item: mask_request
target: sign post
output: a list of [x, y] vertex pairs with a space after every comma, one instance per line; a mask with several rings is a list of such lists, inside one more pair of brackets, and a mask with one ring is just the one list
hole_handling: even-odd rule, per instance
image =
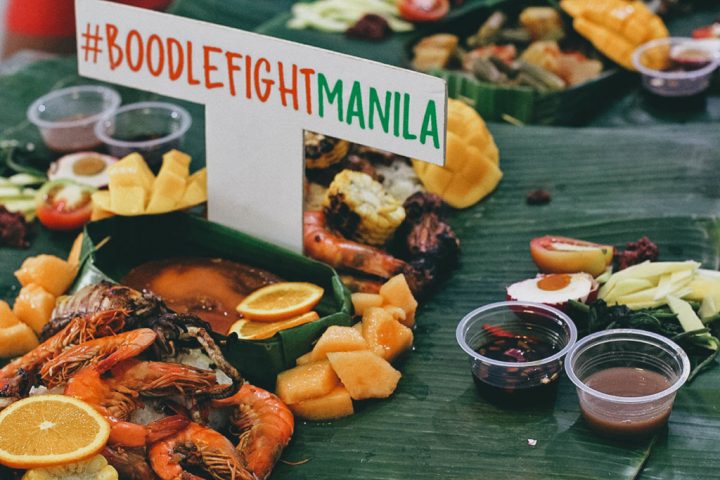
[[76, 0], [76, 14], [79, 74], [85, 76], [206, 105], [206, 156], [208, 168], [208, 206], [210, 219], [301, 252], [304, 160], [303, 130], [309, 130], [438, 164], [444, 164], [447, 92], [444, 80], [391, 66], [260, 35], [162, 13], [96, 0]]

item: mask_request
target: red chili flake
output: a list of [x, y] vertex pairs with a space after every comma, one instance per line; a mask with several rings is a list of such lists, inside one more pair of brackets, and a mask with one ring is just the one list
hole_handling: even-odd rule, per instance
[[24, 217], [21, 213], [13, 212], [8, 211], [4, 206], [0, 205], [0, 246], [5, 246], [17, 248], [27, 248], [29, 245], [29, 226]]
[[615, 256], [615, 261], [617, 265], [617, 272], [629, 267], [643, 262], [647, 260], [652, 261], [657, 261], [659, 257], [659, 248], [646, 236], [644, 236], [636, 242], [628, 242], [624, 251], [616, 251]]
[[514, 338], [517, 336], [502, 328], [494, 325], [484, 324], [482, 328], [494, 336], [499, 337]]
[[362, 17], [352, 26], [345, 32], [348, 37], [367, 40], [381, 40], [387, 36], [391, 31], [390, 27], [386, 19], [379, 15], [373, 14], [367, 14]]
[[541, 205], [548, 204], [551, 200], [551, 194], [546, 190], [542, 189], [538, 189], [532, 191], [527, 194], [526, 199], [526, 203], [529, 205]]

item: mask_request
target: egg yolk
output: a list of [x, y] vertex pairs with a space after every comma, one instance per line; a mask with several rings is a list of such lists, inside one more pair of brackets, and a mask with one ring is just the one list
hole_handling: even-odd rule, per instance
[[567, 274], [549, 274], [540, 279], [537, 283], [538, 288], [545, 291], [555, 291], [560, 290], [568, 286], [571, 282], [571, 276]]

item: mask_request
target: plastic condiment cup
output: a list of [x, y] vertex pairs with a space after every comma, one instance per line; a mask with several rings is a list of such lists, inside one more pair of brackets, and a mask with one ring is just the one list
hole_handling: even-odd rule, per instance
[[[470, 312], [460, 322], [456, 331], [457, 342], [470, 357], [471, 370], [480, 392], [489, 400], [508, 406], [543, 404], [554, 400], [557, 388], [557, 383], [562, 373], [564, 357], [574, 344], [577, 338], [577, 330], [571, 319], [558, 309], [537, 303], [516, 301], [505, 301], [486, 305]], [[532, 361], [518, 362], [500, 361], [478, 353], [479, 349], [508, 334], [517, 337], [526, 337], [551, 347], [552, 355]]]
[[181, 146], [184, 136], [190, 127], [192, 122], [190, 114], [183, 108], [174, 104], [163, 102], [139, 102], [121, 107], [98, 122], [95, 128], [96, 135], [106, 146], [111, 155], [120, 158], [134, 152], [140, 153], [152, 169], [157, 171], [161, 165], [162, 155], [168, 151]]
[[[653, 40], [642, 45], [633, 52], [632, 59], [633, 65], [642, 75], [642, 85], [649, 91], [662, 96], [671, 97], [678, 97], [695, 95], [708, 88], [713, 71], [717, 68], [720, 61], [719, 53], [708, 43], [696, 39], [680, 37], [672, 37]], [[696, 52], [703, 52], [707, 54], [707, 65], [691, 70], [668, 71], [664, 70], [660, 66], [671, 66], [673, 55], [678, 55], [684, 50], [692, 50]]]
[[87, 85], [71, 87], [53, 91], [37, 99], [27, 110], [27, 119], [38, 127], [45, 143], [50, 149], [60, 152], [71, 152], [94, 149], [102, 144], [95, 133], [95, 126], [102, 117], [115, 111], [121, 103], [120, 95], [113, 89], [101, 86]]
[[[649, 436], [664, 426], [670, 414], [677, 391], [686, 381], [690, 372], [690, 365], [687, 355], [676, 343], [655, 333], [633, 329], [616, 329], [598, 332], [581, 339], [569, 353], [566, 362], [567, 375], [576, 386], [581, 410], [588, 425], [602, 435], [619, 439], [636, 439]], [[587, 385], [598, 372], [610, 373], [618, 378], [613, 380], [614, 385], [601, 388], [607, 391], [613, 390], [615, 394], [604, 393]], [[657, 383], [652, 377], [658, 378], [658, 373], [663, 380], [663, 389], [637, 397], [637, 392], [654, 387]], [[625, 395], [618, 395], [622, 391]]]

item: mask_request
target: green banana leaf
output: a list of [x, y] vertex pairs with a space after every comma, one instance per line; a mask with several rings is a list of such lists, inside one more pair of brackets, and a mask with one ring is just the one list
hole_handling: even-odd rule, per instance
[[181, 16], [198, 19], [217, 24], [239, 29], [251, 31], [274, 16], [287, 12], [296, 0], [201, 0], [175, 0], [167, 12]]
[[273, 272], [285, 280], [312, 282], [324, 288], [326, 293], [315, 309], [321, 318], [313, 322], [280, 332], [270, 339], [254, 341], [241, 340], [233, 333], [222, 347], [228, 359], [253, 383], [266, 388], [273, 388], [277, 373], [293, 366], [297, 357], [309, 351], [316, 340], [329, 325], [350, 325], [352, 318], [352, 306], [349, 293], [334, 270], [326, 265], [196, 216], [178, 213], [162, 215], [131, 217], [114, 217], [86, 225], [82, 255], [83, 263], [73, 290], [104, 280], [119, 282], [134, 267], [151, 260], [181, 257], [217, 257], [235, 261]]
[[[272, 479], [402, 478], [593, 479], [683, 479], [711, 478], [720, 470], [720, 457], [714, 453], [720, 438], [720, 370], [717, 365], [680, 391], [668, 428], [652, 444], [625, 446], [599, 439], [589, 432], [581, 420], [573, 387], [564, 379], [554, 408], [516, 411], [498, 408], [487, 403], [475, 392], [467, 358], [455, 343], [454, 330], [460, 318], [474, 307], [504, 298], [505, 285], [536, 274], [528, 250], [528, 241], [535, 236], [551, 233], [618, 245], [646, 234], [659, 244], [663, 260], [696, 259], [708, 268], [717, 268], [720, 260], [718, 237], [720, 229], [720, 139], [715, 125], [700, 125], [614, 129], [577, 129], [489, 125], [499, 146], [504, 177], [496, 192], [475, 207], [454, 213], [451, 222], [462, 241], [461, 267], [418, 312], [415, 347], [396, 364], [404, 376], [391, 399], [358, 403], [355, 416], [329, 423], [298, 422], [294, 438], [282, 459], [303, 464], [278, 463]], [[25, 108], [58, 81], [82, 83], [74, 74], [74, 60], [62, 60], [37, 64], [12, 77], [0, 78], [0, 100], [4, 106], [0, 121], [0, 139], [38, 140], [34, 127], [24, 124]], [[75, 234], [52, 233], [40, 228], [29, 250], [0, 249], [0, 298], [12, 301], [19, 287], [12, 274], [26, 256], [42, 253], [65, 255]], [[551, 204], [530, 207], [524, 202], [527, 191], [546, 187], [553, 195]], [[190, 133], [185, 147], [195, 152], [194, 166], [204, 163], [202, 130]], [[124, 98], [142, 98], [142, 94], [121, 89]], [[527, 439], [538, 440], [532, 447]]]

